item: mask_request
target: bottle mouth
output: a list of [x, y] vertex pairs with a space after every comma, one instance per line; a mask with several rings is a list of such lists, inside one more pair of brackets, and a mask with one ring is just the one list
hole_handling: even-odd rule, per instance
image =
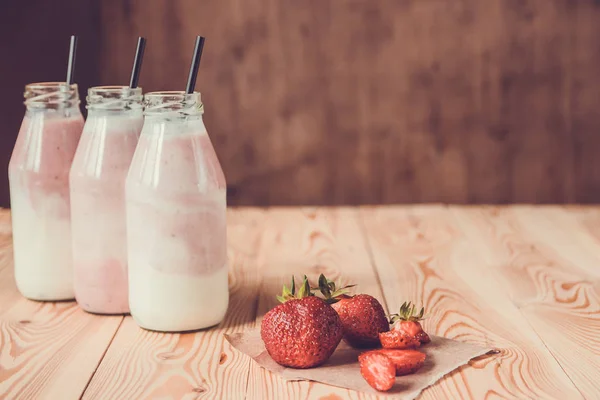
[[160, 91], [158, 92], [149, 92], [144, 95], [145, 114], [149, 115], [170, 114], [182, 116], [202, 115], [203, 111], [203, 105], [201, 101], [201, 95], [198, 91], [190, 94], [182, 91]]
[[86, 99], [88, 109], [93, 110], [123, 111], [128, 110], [141, 109], [143, 97], [142, 92], [142, 87], [132, 88], [128, 86], [99, 86], [88, 89], [88, 95]]
[[72, 107], [79, 104], [79, 97], [77, 84], [68, 84], [65, 82], [40, 82], [38, 83], [32, 83], [25, 86], [24, 98], [25, 98], [24, 104], [28, 107], [39, 108], [55, 108]]

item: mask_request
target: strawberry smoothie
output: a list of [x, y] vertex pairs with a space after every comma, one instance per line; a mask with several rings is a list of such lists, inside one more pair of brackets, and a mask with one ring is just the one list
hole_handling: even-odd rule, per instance
[[89, 89], [88, 102], [88, 116], [70, 173], [70, 182], [73, 244], [74, 282], [76, 299], [81, 308], [89, 312], [104, 314], [129, 313], [127, 277], [127, 254], [125, 200], [125, 180], [137, 143], [143, 122], [141, 88], [131, 89], [127, 87], [98, 87]]
[[162, 331], [184, 331], [204, 328], [220, 323], [228, 307], [228, 285], [226, 245], [226, 201], [225, 178], [201, 117], [202, 111], [198, 92], [192, 95], [151, 93], [146, 96], [147, 105], [145, 122], [127, 179], [126, 185], [130, 305], [132, 315], [138, 324], [147, 329]]
[[23, 296], [36, 300], [65, 300], [74, 298], [71, 238], [69, 185], [68, 179], [69, 171], [82, 130], [84, 122], [78, 106], [77, 86], [62, 83], [27, 84], [25, 93], [27, 110], [9, 164], [9, 176], [13, 232], [15, 276], [17, 287]]

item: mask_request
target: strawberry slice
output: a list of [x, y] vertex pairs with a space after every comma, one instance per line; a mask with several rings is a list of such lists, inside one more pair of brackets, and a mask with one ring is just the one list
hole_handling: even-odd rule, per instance
[[392, 349], [407, 349], [416, 348], [420, 346], [420, 341], [416, 338], [407, 334], [403, 331], [394, 329], [387, 332], [383, 332], [379, 333], [379, 337], [382, 347]]
[[406, 350], [384, 349], [375, 350], [375, 351], [385, 355], [392, 360], [396, 369], [396, 376], [400, 376], [414, 373], [423, 366], [426, 356], [424, 353], [416, 350]]
[[393, 330], [401, 331], [419, 341], [422, 345], [430, 342], [430, 338], [426, 332], [425, 333], [420, 322], [423, 318], [424, 314], [424, 308], [421, 308], [419, 312], [415, 305], [410, 302], [404, 302], [400, 308], [399, 313], [390, 315], [390, 324], [394, 325]]
[[421, 325], [418, 321], [398, 321], [394, 327], [395, 330], [403, 331], [410, 336], [416, 338], [421, 344], [425, 344], [430, 342], [430, 338], [426, 332], [425, 333]]
[[386, 391], [392, 388], [395, 382], [396, 368], [392, 359], [385, 355], [376, 351], [370, 351], [360, 355], [358, 358], [360, 366], [360, 370], [363, 377], [371, 387], [379, 391]]

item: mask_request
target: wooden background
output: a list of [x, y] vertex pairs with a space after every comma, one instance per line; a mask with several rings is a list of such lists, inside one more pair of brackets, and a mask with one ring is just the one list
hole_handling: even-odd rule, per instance
[[535, 203], [596, 202], [600, 199], [600, 46], [600, 1], [584, 0], [368, 0], [220, 0], [84, 1], [2, 0], [0, 15], [0, 120], [1, 206], [8, 202], [5, 170], [23, 112], [22, 99], [23, 84], [32, 81], [64, 79], [69, 33], [80, 34], [77, 79], [83, 90], [91, 85], [127, 83], [137, 35], [149, 38], [141, 80], [144, 90], [184, 89], [195, 34], [208, 37], [197, 87], [204, 95], [206, 122], [227, 177], [231, 205], [404, 203], [413, 202], [492, 203], [531, 202]]

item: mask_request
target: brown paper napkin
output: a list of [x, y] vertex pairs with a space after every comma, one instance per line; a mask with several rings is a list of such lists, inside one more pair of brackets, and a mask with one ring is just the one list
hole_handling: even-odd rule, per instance
[[419, 349], [428, 355], [424, 365], [417, 373], [396, 378], [396, 382], [393, 388], [387, 392], [378, 392], [369, 386], [366, 381], [362, 378], [357, 358], [362, 351], [354, 349], [342, 342], [327, 363], [319, 367], [310, 369], [295, 369], [283, 367], [272, 360], [265, 348], [258, 329], [232, 334], [225, 334], [225, 338], [232, 346], [253, 359], [261, 366], [287, 380], [311, 380], [349, 389], [382, 395], [391, 395], [401, 399], [414, 399], [426, 388], [473, 358], [490, 352], [492, 349], [435, 336], [431, 336], [431, 342]]

